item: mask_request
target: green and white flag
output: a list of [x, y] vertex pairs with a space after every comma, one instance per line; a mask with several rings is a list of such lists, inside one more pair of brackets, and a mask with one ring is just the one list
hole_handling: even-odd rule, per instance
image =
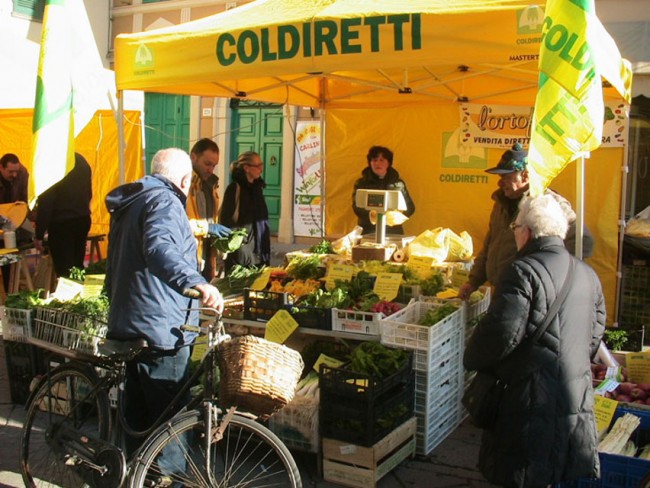
[[582, 155], [599, 147], [601, 143], [604, 114], [604, 103], [602, 87], [602, 77], [606, 79], [628, 103], [630, 102], [632, 73], [630, 64], [621, 57], [614, 41], [604, 28], [595, 13], [594, 0], [549, 0], [546, 5], [546, 15], [543, 24], [539, 66], [539, 86], [535, 104], [528, 161], [531, 194], [541, 194], [548, 185], [569, 163]]
[[66, 175], [74, 165], [74, 137], [85, 127], [96, 111], [97, 92], [105, 89], [102, 64], [82, 0], [46, 0], [43, 20], [32, 129], [33, 135], [33, 161], [29, 192], [31, 201]]

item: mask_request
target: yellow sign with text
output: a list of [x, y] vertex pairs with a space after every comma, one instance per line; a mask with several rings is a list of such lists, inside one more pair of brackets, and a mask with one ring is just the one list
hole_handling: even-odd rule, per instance
[[594, 395], [594, 413], [597, 426], [597, 430], [599, 434], [606, 432], [610, 425], [617, 406], [618, 402], [600, 395]]
[[283, 344], [292, 333], [298, 328], [298, 324], [296, 321], [287, 310], [278, 310], [267, 323], [264, 336], [265, 339], [276, 343]]
[[271, 271], [270, 267], [265, 267], [261, 275], [257, 278], [255, 280], [251, 286], [251, 289], [258, 291], [264, 290], [269, 282]]
[[401, 273], [378, 273], [373, 290], [382, 300], [391, 301], [397, 296], [403, 276]]
[[325, 286], [329, 290], [333, 289], [335, 284], [335, 280], [350, 281], [354, 273], [354, 268], [353, 266], [340, 263], [330, 263], [328, 267]]
[[650, 353], [636, 353], [634, 354], [627, 354], [626, 359], [626, 364], [630, 380], [639, 383], [646, 383], [650, 382]]

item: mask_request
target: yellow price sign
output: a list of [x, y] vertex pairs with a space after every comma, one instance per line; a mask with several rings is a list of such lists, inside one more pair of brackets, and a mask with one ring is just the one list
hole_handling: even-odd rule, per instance
[[596, 421], [598, 433], [606, 432], [610, 425], [617, 406], [618, 402], [600, 395], [594, 395], [594, 413]]
[[329, 263], [327, 270], [326, 281], [325, 285], [328, 290], [331, 290], [334, 286], [335, 280], [350, 281], [354, 273], [354, 267], [350, 265], [339, 263]]
[[283, 344], [290, 335], [298, 328], [298, 324], [296, 321], [287, 310], [283, 309], [276, 312], [267, 323], [264, 336], [265, 339], [276, 343]]
[[391, 301], [397, 296], [403, 276], [401, 273], [378, 273], [373, 290], [382, 300]]
[[194, 342], [192, 350], [191, 361], [201, 361], [207, 352], [208, 348], [207, 339], [206, 341]]
[[424, 268], [429, 269], [433, 264], [433, 256], [427, 256], [413, 255], [409, 257], [407, 264], [408, 267], [419, 268]]
[[626, 364], [630, 381], [638, 383], [646, 383], [650, 382], [650, 353], [634, 353], [626, 355]]
[[313, 368], [318, 374], [320, 371], [320, 364], [324, 364], [329, 367], [333, 368], [337, 368], [343, 365], [344, 363], [343, 361], [333, 358], [321, 353], [314, 364]]
[[264, 290], [268, 284], [270, 278], [271, 270], [269, 267], [265, 267], [261, 275], [257, 278], [255, 280], [251, 286], [251, 289], [258, 291]]
[[459, 268], [455, 268], [452, 270], [451, 281], [451, 285], [455, 288], [459, 288], [468, 281], [469, 277], [469, 271], [465, 269]]

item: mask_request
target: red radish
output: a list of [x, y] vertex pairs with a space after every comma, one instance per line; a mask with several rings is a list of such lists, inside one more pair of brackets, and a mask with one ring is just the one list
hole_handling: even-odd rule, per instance
[[646, 392], [650, 391], [650, 383], [640, 383], [636, 385], [640, 388], [646, 391]]
[[646, 401], [645, 400], [648, 396], [646, 392], [646, 391], [638, 387], [631, 389], [630, 395], [633, 399]]
[[637, 388], [637, 384], [629, 382], [621, 382], [617, 388], [617, 392], [627, 395], [631, 395], [632, 390], [636, 388]]
[[629, 403], [633, 400], [632, 399], [629, 395], [624, 394], [620, 394], [616, 396], [616, 400], [620, 402], [624, 402]]

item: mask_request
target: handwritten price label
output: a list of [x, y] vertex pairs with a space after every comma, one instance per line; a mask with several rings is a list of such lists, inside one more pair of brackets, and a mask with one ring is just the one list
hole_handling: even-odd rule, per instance
[[267, 323], [264, 336], [265, 339], [276, 343], [283, 344], [290, 335], [298, 328], [298, 324], [296, 321], [287, 310], [278, 310]]
[[326, 288], [329, 290], [333, 289], [335, 285], [335, 280], [350, 281], [352, 277], [354, 272], [354, 266], [338, 263], [329, 263], [328, 268], [326, 279]]
[[391, 301], [397, 296], [403, 276], [401, 273], [378, 273], [373, 290], [382, 300]]

